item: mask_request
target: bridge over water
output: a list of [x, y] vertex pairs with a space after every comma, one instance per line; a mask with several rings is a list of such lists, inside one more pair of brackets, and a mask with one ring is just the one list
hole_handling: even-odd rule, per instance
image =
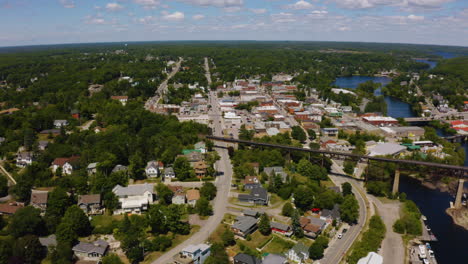
[[211, 136], [206, 136], [207, 139], [229, 143], [250, 145], [255, 146], [284, 149], [290, 151], [296, 151], [312, 153], [322, 155], [323, 157], [338, 158], [350, 158], [359, 162], [366, 162], [373, 161], [393, 163], [398, 164], [395, 173], [392, 192], [394, 193], [398, 192], [400, 174], [400, 170], [399, 166], [409, 165], [413, 165], [427, 167], [439, 170], [444, 170], [449, 171], [451, 176], [458, 176], [459, 182], [455, 203], [455, 208], [461, 207], [461, 200], [463, 193], [463, 185], [466, 177], [468, 178], [468, 166], [460, 166], [438, 163], [421, 161], [379, 157], [349, 153], [337, 152], [325, 150], [306, 149], [304, 148], [275, 144], [251, 141], [230, 138]]

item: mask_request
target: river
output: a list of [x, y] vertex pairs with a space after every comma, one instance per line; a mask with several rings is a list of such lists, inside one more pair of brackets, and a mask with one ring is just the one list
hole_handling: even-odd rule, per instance
[[[376, 83], [380, 83], [383, 87], [391, 82], [391, 78], [387, 77], [360, 76], [351, 76], [349, 77], [338, 77], [333, 84], [342, 88], [347, 88], [356, 89], [359, 84], [370, 80]], [[414, 117], [415, 115], [411, 109], [410, 105], [396, 98], [388, 96], [384, 96], [387, 107], [387, 115], [395, 118], [402, 117]], [[382, 95], [380, 88], [375, 91], [374, 95]]]

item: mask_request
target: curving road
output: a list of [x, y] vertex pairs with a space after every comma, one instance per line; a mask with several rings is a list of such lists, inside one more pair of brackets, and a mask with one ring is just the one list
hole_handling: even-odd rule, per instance
[[[329, 175], [332, 181], [338, 186], [345, 182], [349, 182], [353, 188], [353, 192], [359, 204], [359, 216], [358, 223], [350, 227], [347, 233], [344, 234], [342, 239], [337, 240], [326, 249], [323, 259], [319, 261], [322, 264], [335, 264], [340, 263], [343, 257], [352, 245], [362, 231], [363, 227], [365, 224], [368, 212], [367, 203], [365, 197], [365, 191], [361, 185], [361, 183], [353, 179], [341, 176]], [[345, 175], [342, 169], [334, 161], [332, 167], [332, 172], [339, 174]]]
[[[220, 156], [220, 160], [216, 164], [217, 171], [222, 172], [222, 176], [220, 176], [216, 179], [215, 184], [217, 187], [217, 195], [213, 202], [214, 215], [211, 216], [200, 230], [182, 243], [170, 250], [153, 262], [155, 264], [164, 264], [171, 263], [172, 257], [181, 251], [182, 249], [191, 244], [196, 244], [205, 242], [216, 228], [220, 224], [224, 217], [225, 213], [227, 213], [227, 207], [229, 194], [233, 171], [228, 152], [226, 148], [218, 148], [217, 150]], [[223, 122], [220, 109], [216, 99], [216, 93], [212, 91], [210, 93], [209, 102], [212, 106], [212, 111], [209, 115], [213, 121], [213, 125], [216, 136], [222, 136], [222, 132]], [[226, 147], [226, 143], [220, 142], [216, 146]]]

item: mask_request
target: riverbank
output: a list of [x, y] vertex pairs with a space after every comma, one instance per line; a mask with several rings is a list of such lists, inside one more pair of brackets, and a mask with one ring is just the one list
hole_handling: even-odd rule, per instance
[[455, 209], [453, 208], [448, 208], [446, 211], [446, 212], [453, 220], [455, 224], [465, 229], [466, 230], [468, 230], [468, 208]]

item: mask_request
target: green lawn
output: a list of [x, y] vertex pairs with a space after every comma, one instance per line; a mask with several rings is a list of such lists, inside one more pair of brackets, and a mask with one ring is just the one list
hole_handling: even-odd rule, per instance
[[280, 254], [287, 252], [288, 250], [294, 246], [294, 243], [290, 241], [284, 239], [278, 236], [274, 236], [273, 240], [263, 249], [263, 252], [267, 253], [271, 253]]
[[92, 217], [91, 224], [94, 228], [96, 230], [105, 231], [103, 230], [108, 230], [113, 227], [113, 222], [122, 220], [124, 216], [122, 215], [108, 215], [104, 214], [106, 215], [97, 215]]

